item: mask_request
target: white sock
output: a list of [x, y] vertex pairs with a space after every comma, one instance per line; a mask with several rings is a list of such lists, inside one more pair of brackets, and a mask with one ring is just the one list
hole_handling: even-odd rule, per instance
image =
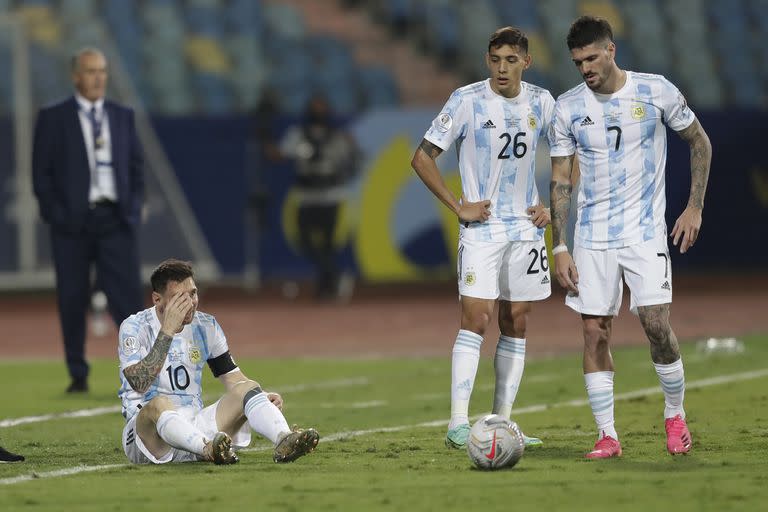
[[683, 407], [683, 402], [685, 390], [685, 384], [684, 371], [682, 359], [680, 359], [670, 364], [654, 364], [665, 398], [665, 409], [664, 414], [665, 418], [672, 418], [679, 414], [684, 420], [685, 414]]
[[160, 414], [156, 424], [156, 429], [159, 436], [169, 445], [176, 448], [202, 456], [206, 440], [204, 434], [189, 421], [174, 410], [166, 410]]
[[501, 335], [498, 342], [494, 359], [495, 377], [495, 387], [493, 413], [510, 419], [512, 409], [521, 380], [524, 368], [526, 340], [522, 338], [514, 338]]
[[252, 430], [262, 435], [274, 443], [276, 443], [280, 434], [291, 431], [281, 411], [273, 404], [269, 400], [266, 392], [261, 391], [262, 392], [246, 394], [244, 402], [244, 413]]
[[470, 331], [461, 329], [458, 333], [452, 352], [451, 414], [449, 430], [459, 425], [469, 423], [468, 416], [469, 403], [479, 362], [480, 350], [483, 339], [480, 335]]
[[598, 431], [598, 437], [610, 436], [618, 441], [618, 437], [614, 423], [614, 394], [613, 387], [614, 371], [601, 371], [599, 372], [589, 373], [584, 375], [589, 402], [595, 419]]

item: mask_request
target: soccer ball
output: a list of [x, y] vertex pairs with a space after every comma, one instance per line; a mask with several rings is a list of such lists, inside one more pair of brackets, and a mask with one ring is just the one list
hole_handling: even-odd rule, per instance
[[484, 417], [476, 422], [471, 428], [467, 445], [468, 456], [476, 467], [482, 470], [492, 470], [514, 466], [522, 457], [525, 447], [522, 432], [515, 422], [498, 415], [491, 414]]

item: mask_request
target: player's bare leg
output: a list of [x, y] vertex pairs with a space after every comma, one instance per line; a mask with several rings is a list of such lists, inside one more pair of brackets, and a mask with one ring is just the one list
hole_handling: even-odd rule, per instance
[[644, 330], [650, 342], [651, 357], [665, 397], [665, 428], [667, 435], [667, 449], [670, 454], [688, 453], [693, 442], [685, 420], [686, 415], [683, 406], [685, 387], [684, 370], [677, 339], [669, 323], [669, 303], [660, 305], [644, 306], [638, 307], [638, 313]]
[[[498, 317], [500, 332], [500, 337], [497, 345], [494, 359], [495, 379], [495, 387], [493, 408], [492, 412], [510, 419], [512, 409], [520, 384], [524, 370], [526, 343], [527, 316], [533, 307], [530, 302], [515, 302], [500, 300], [499, 305]], [[540, 439], [523, 435], [526, 447], [542, 445]]]
[[136, 425], [137, 433], [145, 447], [158, 459], [165, 457], [172, 447], [196, 454], [206, 460], [220, 464], [230, 464], [238, 461], [237, 457], [231, 450], [231, 440], [228, 434], [221, 432], [217, 433], [214, 439], [208, 440], [201, 431], [185, 418], [178, 414], [174, 405], [169, 399], [163, 396], [157, 396], [144, 405], [138, 414]]
[[462, 309], [461, 326], [454, 344], [452, 352], [451, 405], [451, 416], [445, 441], [446, 446], [453, 448], [463, 448], [466, 444], [469, 433], [469, 424], [468, 415], [469, 403], [477, 371], [480, 355], [480, 349], [485, 332], [490, 323], [496, 301], [492, 300], [461, 296]]
[[588, 397], [598, 431], [598, 439], [592, 451], [586, 454], [586, 458], [607, 458], [621, 455], [621, 448], [615, 428], [614, 417], [614, 367], [609, 345], [612, 327], [612, 316], [582, 315], [584, 340], [583, 368], [586, 387]]
[[275, 444], [274, 462], [291, 462], [302, 456], [312, 452], [319, 442], [319, 435], [314, 428], [300, 429], [296, 427], [290, 428], [279, 407], [272, 402], [269, 394], [263, 391], [257, 382], [250, 380], [245, 380], [234, 385], [220, 400], [217, 408], [216, 419], [218, 427], [233, 437], [247, 421], [251, 429], [265, 437]]

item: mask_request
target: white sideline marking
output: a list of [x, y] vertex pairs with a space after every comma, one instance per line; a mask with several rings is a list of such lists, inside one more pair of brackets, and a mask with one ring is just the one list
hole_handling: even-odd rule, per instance
[[89, 409], [85, 409], [60, 413], [55, 413], [36, 416], [30, 416], [4, 420], [0, 420], [0, 428], [11, 427], [29, 423], [33, 423], [65, 418], [74, 418], [89, 417], [113, 413], [120, 413], [122, 406], [111, 406]]
[[370, 379], [365, 377], [356, 377], [352, 378], [332, 380], [308, 384], [301, 384], [281, 387], [277, 387], [273, 390], [280, 393], [293, 392], [299, 392], [317, 389], [328, 389], [366, 385], [370, 383]]
[[41, 473], [33, 473], [4, 479], [0, 480], [0, 484], [9, 485], [39, 479], [73, 475], [76, 474], [124, 467], [129, 464], [113, 464], [111, 465], [89, 466], [77, 466], [69, 468]]
[[372, 400], [370, 401], [359, 402], [347, 403], [349, 404], [343, 403], [342, 404], [336, 403], [320, 403], [319, 408], [330, 409], [362, 409], [380, 407], [388, 405], [389, 402], [384, 400]]
[[[10, 419], [0, 420], [0, 428], [12, 427], [25, 424], [60, 419], [90, 417], [121, 412], [122, 406], [110, 406], [89, 409], [85, 409], [60, 413], [54, 413], [36, 416], [32, 416]], [[370, 383], [370, 379], [363, 377], [354, 377], [354, 378], [330, 380], [311, 384], [300, 384], [288, 386], [280, 388], [280, 393], [293, 392], [300, 392], [315, 389], [328, 389], [366, 385]], [[204, 398], [211, 398], [208, 394]]]
[[[35, 473], [8, 478], [0, 479], [0, 485], [9, 485], [38, 479], [72, 475], [76, 474], [129, 466], [129, 464], [111, 464], [113, 465], [81, 466], [41, 473]], [[322, 441], [329, 442], [375, 433], [388, 432], [396, 432], [415, 428], [445, 426], [447, 419], [442, 419], [408, 425], [401, 425], [335, 433], [322, 437]], [[686, 383], [686, 389], [694, 389], [735, 382], [749, 380], [768, 376], [768, 369], [758, 370], [709, 378]], [[582, 406], [588, 404], [588, 399], [579, 399], [550, 404], [540, 404], [513, 410], [517, 414], [521, 414], [544, 411], [550, 408]], [[616, 395], [614, 400], [624, 400], [657, 394], [661, 394], [661, 389], [657, 387], [641, 389]], [[272, 446], [260, 446], [239, 450], [243, 452], [258, 452], [272, 449]]]

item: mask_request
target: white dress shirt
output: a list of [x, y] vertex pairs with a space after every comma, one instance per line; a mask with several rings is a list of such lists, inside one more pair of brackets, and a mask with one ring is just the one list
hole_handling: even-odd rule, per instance
[[[107, 113], [104, 107], [104, 98], [99, 99], [95, 102], [91, 102], [80, 95], [76, 93], [75, 97], [79, 106], [78, 114], [87, 152], [91, 178], [89, 200], [91, 204], [105, 200], [116, 202], [118, 200], [112, 163], [111, 137]], [[99, 148], [95, 148], [92, 126], [89, 113], [92, 107], [95, 107], [95, 115], [101, 122], [101, 144]]]

